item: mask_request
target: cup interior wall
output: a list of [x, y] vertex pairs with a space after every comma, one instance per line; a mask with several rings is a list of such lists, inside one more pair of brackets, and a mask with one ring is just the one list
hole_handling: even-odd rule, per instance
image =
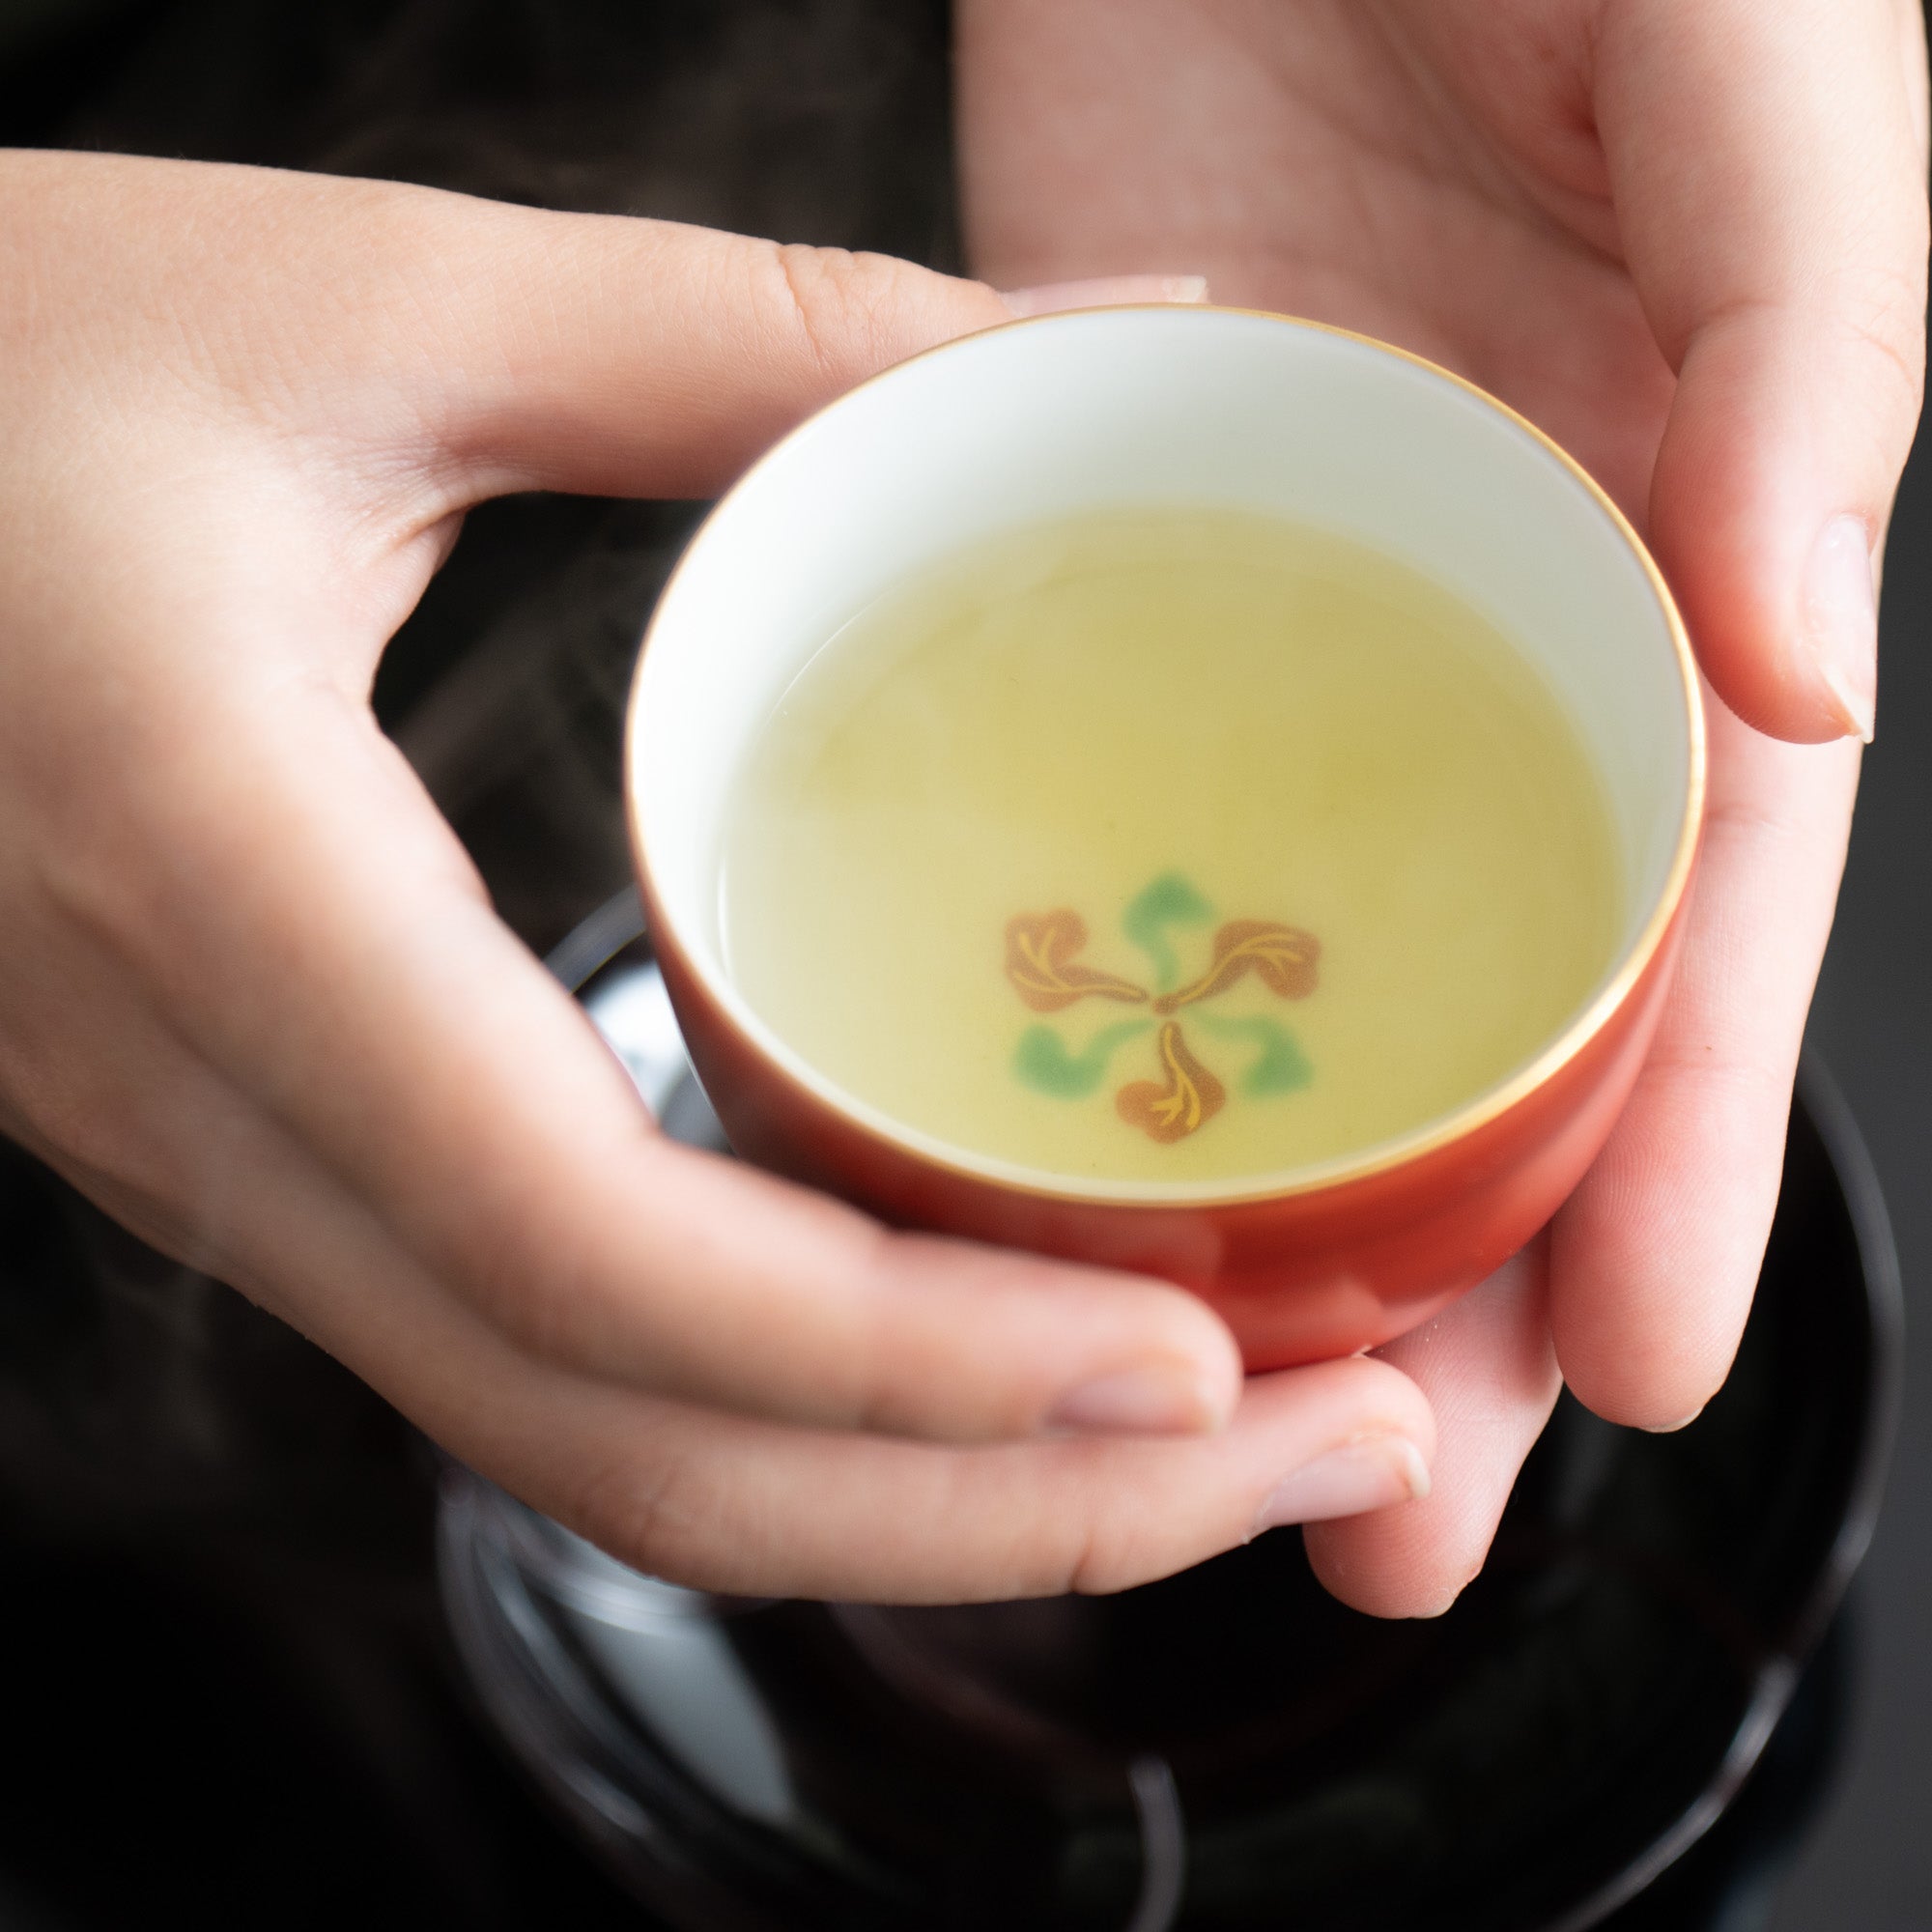
[[1460, 595], [1514, 640], [1559, 696], [1596, 758], [1625, 865], [1627, 917], [1608, 982], [1665, 893], [1679, 850], [1693, 765], [1692, 722], [1668, 607], [1641, 554], [1601, 499], [1551, 448], [1505, 412], [1433, 369], [1358, 338], [1260, 315], [1211, 309], [1090, 311], [991, 331], [907, 363], [849, 394], [781, 444], [721, 503], [679, 568], [653, 622], [633, 701], [630, 784], [654, 888], [689, 956], [730, 1005], [719, 937], [717, 864], [731, 790], [748, 752], [786, 688], [843, 623], [923, 567], [1001, 531], [1111, 506], [1228, 506], [1315, 525], [1394, 555]]

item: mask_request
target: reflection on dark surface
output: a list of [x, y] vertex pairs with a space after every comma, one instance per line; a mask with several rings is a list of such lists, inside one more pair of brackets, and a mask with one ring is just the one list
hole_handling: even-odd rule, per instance
[[[196, 1899], [213, 1922], [246, 1922], [271, 1905], [275, 1922], [497, 1926], [566, 1911], [582, 1926], [639, 1922], [490, 1747], [442, 1637], [429, 1554], [435, 1476], [427, 1458], [360, 1386], [271, 1322], [232, 1300], [233, 1327], [171, 1330], [154, 1317], [156, 1268], [41, 1171], [12, 1156], [0, 1174], [7, 1437], [0, 1600], [10, 1663], [0, 1791], [0, 1917], [31, 1926], [126, 1925], [165, 1898]], [[1303, 1792], [1284, 1828], [1308, 1884], [1375, 1847], [1385, 1896], [1400, 1896], [1433, 1859], [1466, 1874], [1499, 1854], [1522, 1898], [1672, 1817], [1735, 1724], [1754, 1641], [1794, 1608], [1776, 1514], [1754, 1507], [1712, 1527], [1653, 1520], [1660, 1476], [1639, 1466], [1594, 1493], [1587, 1426], [1538, 1458], [1538, 1489], [1559, 1524], [1579, 1503], [1619, 1541], [1576, 1548], [1527, 1593], [1525, 1567], [1545, 1560], [1514, 1535], [1500, 1566], [1443, 1626], [1387, 1629], [1335, 1608], [1312, 1589], [1291, 1536], [1268, 1538], [1246, 1558], [1261, 1616], [1231, 1620], [1212, 1567], [1144, 1597], [1098, 1649], [1065, 1646], [1103, 1605], [1022, 1606], [994, 1616], [962, 1647], [942, 1613], [886, 1613], [913, 1659], [882, 1665], [919, 1700], [921, 1671], [943, 1660], [947, 1776], [952, 1786], [927, 1848], [964, 1857], [975, 1836], [1039, 1788], [1007, 1713], [1065, 1735], [1073, 1777], [1100, 1795], [1081, 1883], [1112, 1896], [1136, 1880], [1101, 1761], [1121, 1749], [1168, 1751], [1189, 1814], [1198, 1871], [1242, 1861], [1238, 1796], [1206, 1741], [1232, 1738], [1264, 1781]], [[1827, 1762], [1843, 1693], [1844, 1645], [1825, 1645], [1737, 1808], [1617, 1926], [1743, 1929]], [[880, 1645], [833, 1613], [781, 1605], [750, 1648], [754, 1668], [801, 1685], [785, 1721], [842, 1745], [881, 1694]], [[1642, 1453], [1690, 1454], [1719, 1477], [1705, 1509], [1771, 1486], [1797, 1520], [1832, 1476], [1797, 1444], [1770, 1469], [1744, 1462], [1721, 1414]], [[160, 1397], [113, 1441], [91, 1429], [89, 1398], [156, 1390], [173, 1375], [245, 1453], [243, 1473], [222, 1482], [205, 1437], [182, 1432]], [[1335, 1708], [1303, 1710], [1293, 1737], [1265, 1709], [1272, 1688], [1320, 1662]], [[808, 1746], [791, 1772], [817, 1804], [880, 1805], [879, 1789], [835, 1790], [837, 1749], [816, 1764]], [[1415, 1923], [1510, 1925], [1503, 1894], [1482, 1906], [1444, 1890]], [[1753, 1364], [1830, 1336], [1757, 1325], [1738, 1391], [1748, 1407]], [[1383, 1924], [1357, 1893], [1293, 1917], [1299, 1926]], [[1589, 1617], [1587, 1577], [1602, 1570], [1628, 1580]], [[1730, 1578], [1716, 1596], [1697, 1584], [1716, 1549]], [[1432, 1820], [1404, 1800], [1433, 1789], [1451, 1805]], [[1546, 1713], [1536, 1733], [1512, 1728], [1512, 1702]], [[1346, 1706], [1352, 1712], [1338, 1750], [1319, 1739]], [[1606, 1729], [1625, 1739], [1617, 1757], [1590, 1761]], [[1577, 1636], [1601, 1670], [1562, 1661]], [[1473, 1672], [1485, 1631], [1506, 1639]], [[1221, 1845], [1211, 1841], [1217, 1804], [1231, 1819]]]
[[[1374, 1627], [1320, 1598], [1287, 1535], [1122, 1605], [1040, 1605], [972, 1618], [780, 1607], [732, 1628], [799, 1752], [786, 1776], [884, 1863], [1002, 1892], [1021, 1925], [1037, 1878], [1124, 1926], [1159, 1786], [1134, 1767], [1165, 1764], [1184, 1815], [1203, 1924], [1514, 1926], [1567, 1910], [1685, 1813], [1726, 1752], [1767, 1666], [1812, 1644], [1806, 1598], [1851, 1471], [1861, 1388], [1844, 1240], [1814, 1142], [1800, 1134], [1773, 1274], [1798, 1293], [1766, 1297], [1732, 1388], [1682, 1437], [1628, 1439], [1569, 1408], [1533, 1464], [1490, 1573], [1440, 1626]], [[133, 1244], [35, 1164], [0, 1148], [0, 1924], [83, 1928], [145, 1922], [158, 1902], [191, 1901], [209, 1923], [633, 1926], [645, 1921], [526, 1785], [475, 1707], [443, 1630], [432, 1568], [437, 1474], [426, 1449], [353, 1378], [225, 1290]], [[30, 41], [0, 47], [0, 140], [83, 143], [421, 179], [548, 205], [630, 210], [952, 262], [942, 7], [916, 0], [111, 0], [51, 11]], [[546, 951], [624, 882], [615, 719], [635, 639], [693, 509], [527, 498], [483, 509], [382, 670], [382, 710], [472, 848], [511, 925]], [[1630, 1932], [1748, 1932], [1833, 1762], [1856, 1648], [1839, 1628], [1818, 1649], [1740, 1799], [1678, 1864], [1608, 1922]], [[935, 1784], [889, 1790], [853, 1773], [852, 1737], [899, 1736]], [[1293, 1915], [1240, 1918], [1242, 1875], [1264, 1862], [1298, 1887]], [[976, 1844], [1018, 1818], [1013, 1859], [992, 1882], [969, 1870]], [[919, 1788], [943, 1808], [910, 1840], [897, 1798]], [[686, 1790], [692, 1847], [717, 1820]], [[1915, 565], [1894, 538], [1891, 607]], [[1079, 1830], [1039, 1827], [1043, 1790]]]
[[[724, 1604], [639, 1580], [484, 1485], [458, 1477], [444, 1522], [446, 1590], [464, 1652], [497, 1723], [616, 1871], [680, 1925], [1197, 1927], [1535, 1927], [1598, 1923], [1712, 1823], [1754, 1765], [1863, 1545], [1894, 1397], [1897, 1309], [1888, 1240], [1829, 1087], [1812, 1071], [1791, 1136], [1782, 1204], [1748, 1336], [1726, 1389], [1690, 1430], [1661, 1438], [1611, 1429], [1566, 1401], [1525, 1472], [1484, 1577], [1435, 1623], [1381, 1624], [1342, 1609], [1313, 1582], [1295, 1537], [1275, 1535], [1174, 1579], [1117, 1597], [944, 1609]], [[1843, 1676], [1835, 1645], [1814, 1670], [1746, 1806], [1658, 1891], [1627, 1908], [1626, 1925], [1748, 1925], [1828, 1751]], [[631, 947], [591, 981], [586, 1004], [669, 1119], [678, 1097], [645, 1050], [656, 974]], [[564, 952], [587, 971], [624, 937], [603, 916]]]

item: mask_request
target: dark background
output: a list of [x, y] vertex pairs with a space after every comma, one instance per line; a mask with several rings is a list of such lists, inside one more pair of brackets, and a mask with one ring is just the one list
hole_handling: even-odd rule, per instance
[[1923, 1932], [1932, 1927], [1932, 1326], [1921, 1314], [1920, 1284], [1932, 1278], [1932, 451], [1922, 431], [1898, 503], [1889, 548], [1883, 609], [1879, 736], [1867, 757], [1846, 881], [1808, 1035], [1834, 1071], [1862, 1127], [1886, 1191], [1899, 1251], [1908, 1309], [1906, 1391], [1896, 1455], [1884, 1511], [1853, 1605], [1857, 1638], [1852, 1724], [1822, 1815], [1784, 1886], [1772, 1923], [1781, 1932], [1856, 1926], [1862, 1932]]
[[[0, 1927], [128, 1923], [159, 1900], [193, 1902], [212, 1922], [505, 1924], [568, 1913], [581, 1926], [635, 1921], [547, 1826], [469, 1717], [447, 1656], [426, 1565], [435, 1471], [406, 1431], [342, 1374], [217, 1287], [143, 1253], [38, 1174], [0, 1152]], [[632, 210], [952, 262], [942, 6], [923, 0], [328, 0], [290, 9], [239, 0], [55, 6], [0, 0], [0, 141], [112, 147], [420, 179], [549, 205]], [[384, 668], [380, 702], [529, 942], [547, 948], [626, 876], [615, 812], [616, 712], [637, 630], [692, 514], [688, 508], [525, 500], [483, 511]], [[1913, 1329], [1897, 1460], [1884, 1515], [1833, 1666], [1849, 1706], [1812, 1741], [1816, 1817], [1783, 1828], [1793, 1863], [1665, 1923], [1788, 1932], [1932, 1932], [1932, 1337]], [[1927, 986], [1932, 802], [1932, 469], [1921, 455], [1908, 473], [1889, 552], [1880, 713], [1839, 919], [1811, 1030], [1868, 1136], [1894, 1218], [1909, 1301], [1932, 1262], [1932, 989]]]

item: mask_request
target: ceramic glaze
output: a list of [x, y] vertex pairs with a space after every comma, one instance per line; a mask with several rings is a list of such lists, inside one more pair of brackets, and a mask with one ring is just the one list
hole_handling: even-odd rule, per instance
[[[1552, 443], [1490, 397], [1419, 359], [1343, 332], [1242, 311], [1163, 308], [1098, 311], [1022, 322], [928, 352], [835, 402], [757, 463], [700, 528], [652, 619], [631, 701], [626, 774], [634, 846], [654, 945], [698, 1072], [737, 1151], [781, 1174], [838, 1193], [888, 1220], [1164, 1276], [1194, 1288], [1224, 1313], [1255, 1368], [1371, 1347], [1415, 1323], [1499, 1264], [1548, 1220], [1605, 1141], [1638, 1073], [1666, 993], [1704, 807], [1703, 717], [1689, 642], [1660, 574], [1616, 508]], [[1380, 550], [1460, 600], [1511, 639], [1575, 723], [1600, 779], [1626, 894], [1607, 970], [1587, 1001], [1528, 1062], [1463, 1106], [1365, 1151], [1315, 1161], [1251, 1187], [1201, 1174], [1172, 1180], [1049, 1176], [998, 1155], [963, 1151], [841, 1090], [754, 1009], [726, 970], [717, 915], [718, 862], [738, 773], [781, 696], [833, 635], [898, 584], [974, 544], [1061, 518], [1179, 505], [1276, 517]], [[1321, 941], [1319, 976], [1337, 970], [1328, 936], [1296, 906], [1218, 905], [1221, 920], [1272, 920]], [[1177, 1049], [1147, 1069], [1137, 1107], [1151, 1120], [1187, 1080], [1206, 1091]], [[1034, 1071], [1077, 1082], [1094, 1041], [1067, 1041], [1060, 1061], [1036, 1048]], [[1186, 1051], [1230, 1095], [1250, 1067], [1217, 1070], [1184, 1017]], [[1006, 915], [1097, 914], [1059, 895], [1011, 906]], [[1296, 1049], [1257, 1039], [1256, 1060], [1292, 1082]], [[1236, 1017], [1297, 1024], [1289, 1003]]]

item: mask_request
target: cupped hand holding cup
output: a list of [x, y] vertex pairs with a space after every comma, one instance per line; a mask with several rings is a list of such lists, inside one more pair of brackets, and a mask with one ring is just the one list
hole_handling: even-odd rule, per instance
[[901, 265], [646, 221], [546, 214], [406, 186], [51, 152], [0, 156], [0, 288], [33, 297], [0, 303], [0, 1124], [148, 1240], [228, 1280], [344, 1361], [455, 1455], [637, 1566], [721, 1590], [944, 1601], [1121, 1587], [1200, 1560], [1274, 1520], [1373, 1505], [1424, 1487], [1435, 1418], [1412, 1381], [1376, 1361], [1324, 1363], [1245, 1395], [1234, 1339], [1197, 1296], [1157, 1280], [900, 1233], [827, 1197], [666, 1142], [583, 1014], [495, 916], [476, 872], [368, 708], [376, 661], [479, 499], [526, 488], [693, 497], [716, 491], [795, 421], [884, 366], [1011, 314], [993, 291]]

